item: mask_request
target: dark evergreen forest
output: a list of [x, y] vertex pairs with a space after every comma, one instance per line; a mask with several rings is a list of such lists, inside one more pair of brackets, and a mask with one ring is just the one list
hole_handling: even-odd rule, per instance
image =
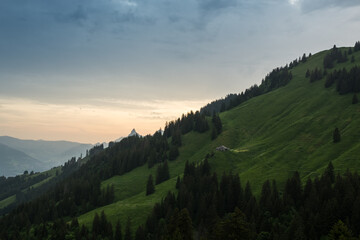
[[[131, 218], [123, 230], [118, 222], [114, 230], [104, 213], [95, 215], [91, 230], [79, 225], [75, 217], [71, 222], [66, 223], [64, 219], [59, 217], [52, 222], [45, 221], [41, 218], [42, 214], [46, 209], [38, 207], [34, 212], [34, 216], [24, 207], [3, 218], [0, 223], [1, 229], [1, 239], [49, 239], [86, 239], [131, 239], [134, 235], [136, 240], [149, 239], [319, 239], [325, 235], [332, 239], [353, 239], [360, 234], [360, 175], [348, 171], [343, 175], [335, 174], [333, 165], [330, 163], [321, 176], [314, 179], [308, 179], [305, 185], [301, 183], [300, 175], [297, 171], [287, 181], [284, 188], [279, 190], [275, 181], [268, 180], [263, 184], [260, 196], [254, 197], [249, 182], [243, 185], [238, 175], [224, 172], [220, 178], [212, 172], [207, 158], [200, 164], [186, 163], [183, 176], [176, 184], [177, 194], [169, 192], [163, 200], [155, 205], [145, 224], [139, 227], [135, 233], [130, 232]], [[60, 214], [55, 212], [47, 214]]]

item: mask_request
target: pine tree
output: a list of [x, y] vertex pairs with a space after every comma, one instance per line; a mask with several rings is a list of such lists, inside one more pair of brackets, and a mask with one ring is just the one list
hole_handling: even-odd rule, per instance
[[88, 237], [89, 234], [88, 229], [83, 225], [82, 224], [81, 229], [79, 234], [81, 239], [89, 239], [89, 235]]
[[132, 240], [131, 231], [131, 220], [129, 216], [126, 224], [125, 231], [124, 240]]
[[173, 133], [171, 136], [172, 136], [172, 142], [171, 140], [172, 145], [179, 146], [183, 145], [182, 144], [181, 136], [181, 132], [179, 128], [177, 128]]
[[71, 222], [71, 226], [70, 224], [71, 229], [75, 229], [79, 227], [78, 219], [77, 218], [73, 218]]
[[284, 204], [287, 206], [295, 206], [297, 209], [302, 201], [302, 186], [299, 173], [296, 171], [295, 170], [293, 177], [287, 180], [285, 187], [285, 190], [283, 196]]
[[306, 56], [306, 54], [304, 53], [301, 60], [303, 64], [304, 63], [305, 63], [307, 59]]
[[151, 168], [155, 165], [156, 161], [156, 153], [154, 149], [152, 149], [151, 148], [150, 153], [148, 157], [148, 168]]
[[246, 218], [244, 214], [237, 208], [236, 208], [234, 212], [229, 214], [221, 221], [217, 224], [214, 231], [215, 239], [239, 240], [243, 240], [242, 239], [246, 240], [250, 239], [251, 234], [250, 227], [248, 222], [246, 222]]
[[146, 240], [145, 231], [143, 227], [141, 226], [139, 226], [136, 232], [135, 236], [135, 240]]
[[350, 240], [353, 239], [351, 231], [348, 228], [340, 219], [338, 222], [334, 224], [328, 236], [328, 239], [331, 240], [339, 240], [346, 239]]
[[226, 111], [226, 106], [224, 100], [221, 104], [220, 112], [222, 112]]
[[120, 221], [118, 220], [116, 224], [114, 239], [115, 240], [122, 240], [122, 234]]
[[332, 162], [330, 161], [323, 175], [323, 177], [328, 179], [331, 183], [334, 183], [335, 179], [334, 167], [333, 166]]
[[354, 46], [354, 52], [356, 52], [360, 50], [360, 41], [357, 41]]
[[175, 145], [176, 146], [171, 146], [169, 152], [169, 160], [171, 161], [176, 159], [179, 155], [179, 151], [177, 146]]
[[341, 137], [339, 129], [336, 127], [333, 133], [333, 142], [336, 143], [340, 142], [341, 141]]
[[193, 238], [193, 232], [192, 221], [190, 217], [189, 211], [185, 208], [180, 211], [178, 221], [178, 227], [182, 235], [183, 239], [190, 240], [194, 239]]
[[220, 118], [218, 114], [215, 113], [215, 111], [213, 112], [212, 121], [213, 122], [215, 129], [216, 127], [217, 133], [218, 134], [220, 134], [222, 131], [222, 123]]
[[179, 189], [180, 187], [180, 185], [181, 181], [179, 176], [178, 175], [176, 185], [176, 189]]
[[101, 223], [99, 215], [96, 212], [93, 220], [92, 228], [92, 232], [93, 236], [98, 236], [101, 232]]
[[156, 185], [159, 184], [164, 181], [168, 180], [170, 177], [168, 164], [166, 160], [165, 161], [164, 163], [159, 165], [157, 169], [156, 178], [156, 182], [155, 180]]
[[245, 187], [244, 196], [246, 202], [250, 201], [253, 196], [250, 183], [249, 182], [248, 180]]
[[154, 183], [153, 182], [153, 178], [151, 174], [150, 174], [148, 178], [146, 189], [146, 196], [154, 193], [155, 191]]

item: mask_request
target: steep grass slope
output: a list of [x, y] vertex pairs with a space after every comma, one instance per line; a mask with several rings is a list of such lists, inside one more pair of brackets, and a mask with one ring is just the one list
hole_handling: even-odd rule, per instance
[[[26, 193], [30, 189], [32, 190], [37, 188], [43, 185], [51, 180], [61, 173], [61, 167], [57, 167], [49, 170], [45, 171], [41, 173], [36, 173], [32, 175], [21, 175], [26, 177], [25, 178], [24, 181], [28, 181], [30, 179], [38, 176], [42, 174], [45, 174], [47, 177], [44, 179], [26, 188], [22, 189], [21, 188], [21, 192]], [[0, 211], [4, 208], [8, 206], [16, 201], [16, 194], [15, 194], [3, 199], [1, 199], [0, 202]]]
[[[286, 86], [248, 101], [229, 111], [225, 112], [220, 115], [223, 125], [223, 133], [214, 141], [210, 141], [210, 132], [200, 134], [192, 132], [184, 136], [179, 158], [175, 161], [169, 163], [171, 179], [157, 186], [155, 194], [145, 197], [145, 186], [147, 178], [150, 173], [155, 175], [156, 166], [151, 169], [143, 166], [121, 176], [116, 176], [103, 182], [103, 186], [114, 184], [116, 191], [115, 203], [94, 210], [79, 217], [79, 222], [90, 226], [95, 212], [104, 211], [113, 224], [119, 219], [124, 227], [127, 217], [132, 218], [134, 228], [143, 223], [150, 212], [154, 203], [160, 201], [167, 191], [175, 191], [176, 176], [182, 174], [186, 160], [193, 161], [202, 161], [207, 153], [215, 151], [215, 147], [222, 145], [229, 146], [232, 150], [227, 152], [218, 152], [209, 160], [213, 170], [220, 175], [224, 171], [238, 172], [243, 184], [249, 180], [255, 193], [259, 193], [263, 182], [268, 179], [276, 179], [281, 189], [285, 181], [295, 171], [299, 171], [303, 179], [318, 176], [330, 160], [333, 162], [336, 171], [345, 171], [348, 167], [352, 170], [360, 170], [360, 164], [359, 157], [360, 153], [360, 104], [351, 105], [352, 94], [340, 96], [333, 87], [328, 89], [324, 88], [325, 79], [312, 83], [305, 76], [306, 69], [322, 68], [325, 51], [312, 56], [306, 63], [302, 63], [292, 70], [293, 78], [290, 83]], [[334, 144], [332, 140], [332, 134], [335, 127], [340, 129], [342, 139], [340, 143]], [[355, 54], [355, 63], [336, 64], [336, 68], [350, 67], [359, 63], [360, 53]]]

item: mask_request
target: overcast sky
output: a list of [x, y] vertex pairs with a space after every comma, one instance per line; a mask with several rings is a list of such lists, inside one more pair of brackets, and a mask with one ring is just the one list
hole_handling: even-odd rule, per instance
[[360, 40], [360, 0], [142, 0], [0, 0], [0, 134], [29, 139], [60, 139], [94, 143], [112, 140], [126, 135], [135, 127], [140, 134], [152, 133], [169, 121], [190, 110], [196, 110], [208, 102], [231, 93], [238, 93], [256, 83], [260, 83], [262, 78], [275, 67], [282, 66], [305, 53], [313, 53], [330, 48], [335, 44], [339, 46], [353, 46], [356, 40]]

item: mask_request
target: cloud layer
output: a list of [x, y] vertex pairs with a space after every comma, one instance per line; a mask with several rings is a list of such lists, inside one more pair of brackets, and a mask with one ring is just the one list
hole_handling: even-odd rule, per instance
[[[184, 101], [201, 102], [222, 97], [229, 93], [240, 92], [255, 83], [259, 83], [266, 74], [274, 68], [286, 64], [304, 53], [320, 51], [333, 45], [351, 45], [360, 38], [358, 29], [360, 16], [360, 2], [356, 0], [186, 0], [179, 1], [171, 0], [59, 0], [55, 1], [43, 0], [1, 0], [0, 5], [0, 99], [14, 98], [54, 106], [69, 106], [90, 105], [99, 112], [100, 102], [93, 99], [113, 99], [120, 102], [132, 101], [141, 104], [148, 101], [163, 101], [164, 105]], [[147, 119], [155, 116], [159, 119], [159, 127], [164, 126], [160, 122], [175, 115], [169, 111], [169, 115], [157, 115], [145, 114]], [[8, 125], [12, 122], [1, 114], [0, 121]], [[132, 112], [122, 104], [115, 106], [123, 111]], [[130, 118], [122, 116], [123, 125], [131, 123]], [[155, 110], [145, 104], [149, 109], [148, 113]], [[102, 102], [104, 106], [115, 104]], [[108, 118], [115, 118], [108, 112]], [[193, 107], [201, 107], [194, 103]]]
[[333, 7], [338, 7], [345, 8], [360, 5], [360, 1], [354, 0], [293, 0], [292, 2], [296, 4], [300, 4], [303, 11], [306, 12], [311, 12], [311, 11], [323, 9]]

